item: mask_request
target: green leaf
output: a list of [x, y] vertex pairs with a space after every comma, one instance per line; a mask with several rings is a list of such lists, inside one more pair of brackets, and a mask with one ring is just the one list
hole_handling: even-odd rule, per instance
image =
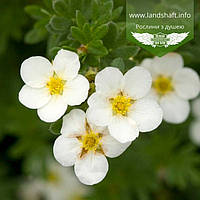
[[52, 1], [47, 0], [43, 0], [43, 2], [47, 9], [52, 10]]
[[70, 51], [74, 51], [75, 53], [76, 49], [70, 46], [64, 46], [66, 45], [62, 46], [62, 49], [65, 49]]
[[135, 46], [124, 46], [120, 47], [114, 50], [113, 51], [112, 53], [113, 57], [122, 57], [124, 59], [128, 59], [128, 58], [136, 56], [140, 49], [139, 47]]
[[91, 41], [88, 45], [88, 53], [93, 54], [93, 55], [104, 56], [108, 54], [108, 52], [105, 46], [104, 46], [102, 41], [100, 40], [93, 40], [95, 41]]
[[123, 7], [122, 6], [117, 8], [113, 11], [112, 16], [112, 20], [115, 20], [119, 18], [123, 10]]
[[103, 38], [107, 33], [108, 31], [108, 24], [104, 24], [96, 28], [96, 30], [94, 30], [93, 35], [93, 39], [97, 39], [95, 40]]
[[59, 120], [55, 122], [50, 125], [49, 130], [51, 133], [55, 135], [59, 135], [60, 133], [60, 132], [62, 125], [62, 119], [59, 119]]
[[85, 36], [87, 44], [90, 40], [91, 40], [92, 36], [91, 28], [89, 24], [90, 23], [85, 23], [83, 27], [83, 32]]
[[60, 32], [58, 31], [54, 30], [52, 26], [50, 26], [52, 25], [48, 23], [45, 27], [48, 32], [52, 34], [56, 34]]
[[103, 6], [102, 7], [102, 11], [108, 14], [111, 14], [112, 13], [113, 5], [113, 1], [111, 0], [106, 2], [105, 2]]
[[45, 27], [49, 20], [45, 18], [43, 19], [42, 19], [35, 23], [34, 26], [35, 29], [45, 29]]
[[48, 12], [43, 9], [40, 7], [36, 5], [29, 5], [25, 7], [25, 12], [31, 16], [32, 18], [37, 19], [35, 20], [46, 18], [44, 17], [49, 17]]
[[121, 46], [126, 44], [126, 27], [124, 22], [116, 24], [118, 25], [119, 32], [117, 40], [118, 40], [118, 45]]
[[45, 18], [41, 20], [40, 20], [34, 24], [34, 28], [28, 32], [25, 36], [25, 43], [30, 44], [35, 44], [40, 42], [44, 40], [45, 38], [46, 40], [47, 35], [47, 31], [45, 27], [45, 26], [48, 22], [48, 20], [49, 19]]
[[47, 32], [45, 28], [43, 28], [37, 29], [35, 28], [31, 30], [25, 35], [25, 43], [30, 44], [34, 44], [38, 43], [42, 41], [46, 38], [47, 34]]
[[70, 23], [71, 22], [66, 19], [67, 18], [61, 17], [53, 16], [50, 21], [51, 22], [49, 22], [53, 29], [57, 31], [63, 32], [67, 32], [69, 29]]
[[124, 59], [125, 67], [125, 71], [127, 71], [135, 66], [136, 66], [136, 62], [132, 60], [127, 60], [129, 59], [125, 60]]
[[117, 36], [118, 38], [118, 28], [116, 23], [112, 22], [110, 24], [109, 22], [108, 28], [109, 26], [108, 30], [108, 33], [106, 35], [103, 39], [103, 41], [106, 47], [111, 48], [113, 48], [118, 45]]
[[100, 60], [98, 56], [90, 55], [91, 54], [87, 55], [86, 59], [85, 59], [84, 63], [88, 64], [90, 66], [99, 66], [100, 62]]
[[103, 24], [104, 24], [110, 21], [111, 17], [111, 13], [109, 14], [105, 14], [100, 16], [97, 22], [97, 26]]
[[99, 11], [99, 6], [97, 2], [97, 0], [93, 0], [92, 3], [92, 19], [95, 20], [97, 19]]
[[76, 10], [82, 10], [80, 8], [83, 1], [84, 4], [85, 0], [84, 1], [76, 0], [68, 0], [69, 4], [68, 2], [69, 6], [70, 10], [69, 8], [70, 16], [71, 18], [75, 18], [76, 16]]
[[71, 29], [71, 33], [73, 38], [77, 40], [82, 44], [86, 44], [86, 38], [84, 34], [78, 27], [72, 26]]
[[123, 60], [120, 56], [119, 58], [114, 59], [111, 64], [111, 66], [116, 67], [122, 72], [124, 73], [125, 71], [125, 65]]
[[76, 13], [76, 22], [78, 26], [78, 27], [82, 28], [85, 23], [86, 23], [86, 19], [85, 18], [79, 10], [77, 10]]
[[65, 0], [53, 0], [53, 8], [56, 13], [61, 15], [68, 16], [68, 6]]

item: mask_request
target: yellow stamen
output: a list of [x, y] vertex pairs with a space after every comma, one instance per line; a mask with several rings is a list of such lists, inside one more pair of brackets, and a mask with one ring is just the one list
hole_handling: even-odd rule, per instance
[[86, 130], [86, 134], [83, 135], [76, 138], [82, 143], [82, 149], [81, 156], [79, 157], [83, 157], [82, 156], [90, 151], [103, 153], [101, 141], [102, 137], [102, 134], [100, 133], [95, 133], [91, 128], [87, 121], [86, 120], [86, 124], [85, 126]]
[[96, 151], [99, 145], [101, 138], [98, 133], [94, 133], [93, 131], [91, 132], [89, 133], [91, 134], [87, 134], [82, 137], [82, 145], [83, 143], [82, 148], [83, 148], [88, 151]]
[[154, 80], [152, 86], [159, 95], [162, 96], [174, 90], [171, 77], [168, 77], [163, 75], [159, 75], [155, 81]]
[[126, 116], [130, 109], [130, 106], [133, 104], [134, 100], [129, 97], [125, 96], [121, 93], [120, 94], [115, 97], [116, 98], [111, 98], [110, 101], [112, 105], [112, 110], [114, 115], [119, 114], [125, 116]]
[[54, 74], [47, 83], [46, 86], [48, 88], [51, 95], [62, 95], [65, 83], [65, 81], [60, 78], [55, 74]]

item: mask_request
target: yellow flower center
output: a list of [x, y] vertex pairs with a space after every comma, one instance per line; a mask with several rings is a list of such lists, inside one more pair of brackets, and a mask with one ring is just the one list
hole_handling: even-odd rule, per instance
[[64, 89], [65, 81], [60, 78], [55, 74], [54, 74], [47, 83], [46, 86], [48, 88], [51, 95], [62, 95]]
[[171, 77], [163, 76], [164, 75], [159, 75], [155, 81], [154, 80], [152, 86], [160, 96], [162, 96], [174, 90], [173, 86]]
[[83, 148], [88, 151], [96, 151], [98, 148], [100, 144], [101, 137], [100, 137], [99, 133], [94, 133], [92, 130], [90, 133], [83, 136], [82, 137], [82, 148]]
[[125, 116], [126, 116], [130, 109], [130, 106], [133, 104], [134, 100], [129, 97], [126, 96], [121, 93], [120, 94], [115, 97], [116, 98], [111, 98], [110, 101], [112, 105], [112, 110], [114, 115], [119, 114]]
[[86, 134], [82, 135], [83, 136], [78, 136], [77, 138], [82, 144], [82, 151], [80, 157], [81, 157], [90, 151], [102, 153], [102, 154], [104, 153], [102, 147], [101, 140], [103, 135], [101, 133], [97, 133], [93, 131], [87, 121], [86, 120], [86, 124], [85, 126], [86, 130]]

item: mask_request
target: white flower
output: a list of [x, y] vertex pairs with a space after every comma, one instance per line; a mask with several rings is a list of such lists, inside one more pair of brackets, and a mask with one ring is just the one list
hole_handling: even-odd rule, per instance
[[180, 54], [174, 53], [169, 53], [161, 58], [157, 57], [150, 59], [145, 59], [141, 64], [141, 66], [147, 68], [151, 73], [153, 80], [152, 88], [151, 92], [149, 96], [157, 100], [163, 110], [163, 117], [165, 121], [172, 123], [180, 123], [186, 120], [189, 114], [190, 108], [188, 100], [195, 98], [199, 94], [200, 88], [200, 83], [198, 74], [193, 70], [189, 68], [183, 68], [184, 64], [183, 59]]
[[88, 193], [89, 193], [89, 188], [79, 182], [74, 174], [72, 169], [68, 168], [64, 168], [54, 161], [53, 161], [49, 163], [49, 166], [46, 178], [43, 183], [44, 185], [43, 190], [44, 196], [45, 196], [47, 200], [56, 200], [54, 199], [63, 200], [74, 200], [79, 199]]
[[105, 156], [113, 158], [118, 156], [125, 151], [125, 150], [131, 143], [122, 144], [118, 142], [109, 135], [106, 127], [99, 127], [95, 126], [88, 121], [87, 121], [85, 113], [82, 110], [76, 109], [63, 117], [63, 123], [61, 131], [62, 135], [57, 138], [54, 144], [53, 152], [55, 157], [58, 162], [64, 166], [74, 166], [75, 173], [79, 180], [83, 183], [88, 185], [92, 185], [97, 183], [104, 179], [107, 173], [108, 169], [108, 164], [107, 160]]
[[33, 178], [29, 179], [20, 184], [18, 193], [19, 199], [24, 200], [40, 200], [42, 195], [43, 184], [41, 180], [35, 179], [31, 179]]
[[40, 119], [46, 122], [53, 122], [57, 120], [66, 112], [68, 105], [72, 106], [80, 104], [85, 101], [88, 95], [89, 83], [87, 79], [83, 76], [78, 74], [80, 67], [79, 57], [76, 53], [65, 50], [60, 50], [56, 56], [52, 65], [46, 58], [38, 56], [29, 58], [22, 63], [20, 74], [25, 84], [19, 93], [19, 99], [21, 103], [27, 107], [32, 109], [36, 109]]
[[47, 163], [47, 169], [46, 176], [34, 178], [29, 179], [25, 181], [20, 185], [19, 194], [20, 199], [25, 200], [39, 200], [44, 198], [48, 200], [56, 200], [54, 199], [63, 200], [74, 200], [79, 199], [90, 192], [89, 188], [84, 185], [81, 184], [76, 178], [72, 170], [68, 168], [64, 168], [61, 166], [56, 162], [51, 160], [51, 161]]
[[190, 128], [189, 131], [190, 135], [189, 135], [192, 142], [197, 145], [200, 146], [200, 98], [199, 98], [195, 100], [194, 100], [192, 104], [192, 108], [193, 114], [195, 118], [193, 122], [190, 124]]
[[149, 99], [144, 97], [149, 93], [152, 83], [152, 79], [150, 73], [145, 69], [141, 67], [135, 67], [130, 70], [124, 75], [116, 68], [111, 67], [107, 67], [96, 75], [95, 82], [96, 88], [96, 92], [89, 97], [88, 102], [89, 108], [87, 112], [88, 119], [95, 124], [99, 126], [108, 126], [109, 131], [111, 135], [120, 142], [123, 143], [134, 140], [139, 136], [139, 131], [142, 132], [152, 131], [154, 129], [158, 127], [162, 120], [162, 111], [156, 101]]

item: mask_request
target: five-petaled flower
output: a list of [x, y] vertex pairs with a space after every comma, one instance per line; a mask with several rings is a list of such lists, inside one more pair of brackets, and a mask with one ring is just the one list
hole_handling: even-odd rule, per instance
[[72, 106], [79, 105], [86, 100], [87, 96], [88, 96], [89, 84], [88, 80], [83, 76], [78, 74], [80, 67], [79, 57], [76, 53], [65, 50], [60, 50], [56, 56], [52, 65], [46, 58], [39, 56], [31, 57], [27, 59], [22, 63], [21, 70], [21, 76], [25, 84], [19, 93], [19, 99], [22, 104], [29, 108], [33, 109], [37, 109], [40, 119], [46, 122], [53, 122], [57, 120], [66, 112], [68, 105]]
[[19, 191], [19, 199], [24, 200], [40, 200], [46, 198], [44, 199], [51, 200], [81, 200], [83, 196], [87, 195], [90, 191], [89, 188], [80, 183], [77, 179], [73, 172], [70, 168], [64, 168], [58, 163], [55, 160], [47, 159], [46, 164], [45, 173], [46, 174], [40, 177], [34, 176], [33, 176], [26, 178], [28, 179], [24, 181], [20, 184]]
[[163, 117], [165, 121], [172, 123], [180, 123], [186, 120], [189, 114], [190, 108], [188, 100], [195, 98], [199, 94], [200, 88], [200, 83], [198, 74], [193, 70], [189, 68], [183, 67], [184, 65], [183, 58], [177, 53], [169, 53], [161, 58], [157, 57], [150, 59], [144, 59], [141, 65], [150, 71], [153, 79], [152, 89], [150, 93], [149, 97], [157, 100], [163, 110]]
[[117, 141], [109, 135], [106, 127], [100, 127], [96, 126], [88, 121], [84, 112], [78, 109], [74, 109], [68, 114], [63, 117], [63, 123], [61, 131], [61, 135], [56, 140], [54, 144], [53, 152], [55, 157], [58, 162], [64, 166], [74, 166], [75, 173], [79, 180], [83, 183], [88, 185], [92, 185], [97, 183], [101, 181], [105, 177], [108, 170], [108, 164], [107, 160], [105, 156], [113, 158], [118, 156], [125, 151], [127, 147], [131, 144], [130, 142], [122, 144]]
[[138, 137], [139, 131], [144, 132], [151, 131], [159, 126], [162, 120], [162, 110], [155, 100], [144, 98], [149, 93], [152, 83], [152, 79], [150, 73], [145, 69], [141, 67], [135, 67], [130, 70], [124, 75], [116, 68], [108, 67], [103, 70], [97, 74], [95, 80], [96, 92], [92, 94], [88, 100], [89, 107], [87, 111], [87, 116], [90, 121], [95, 124], [99, 126], [108, 126], [109, 131], [112, 137], [113, 137], [122, 143], [132, 141]]

